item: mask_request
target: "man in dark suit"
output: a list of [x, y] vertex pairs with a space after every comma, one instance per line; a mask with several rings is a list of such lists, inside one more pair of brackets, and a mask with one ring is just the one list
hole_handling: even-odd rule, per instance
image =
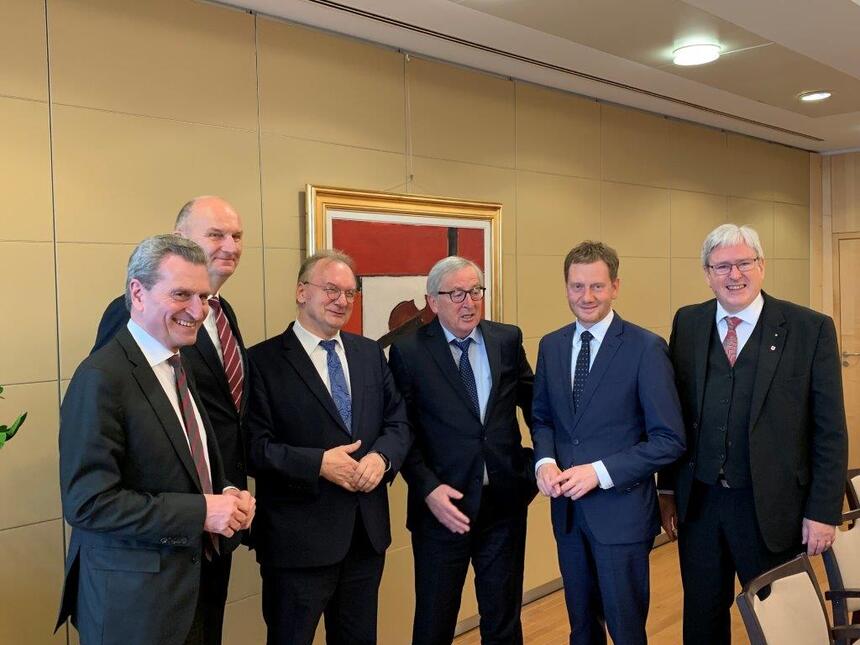
[[755, 230], [728, 223], [712, 231], [705, 240], [701, 255], [705, 278], [717, 299], [679, 309], [674, 319], [670, 348], [690, 443], [684, 457], [660, 475], [662, 525], [672, 539], [677, 535], [684, 594], [684, 642], [688, 644], [731, 643], [730, 610], [733, 601], [735, 572], [742, 584], [799, 553], [804, 543], [808, 554], [818, 554], [832, 545], [840, 519], [846, 476], [847, 452], [846, 427], [836, 333], [830, 317], [770, 296], [761, 291], [765, 268], [764, 253]]
[[396, 388], [380, 347], [375, 341], [340, 331], [351, 315], [358, 287], [351, 258], [335, 251], [321, 251], [302, 262], [296, 287], [297, 319], [281, 334], [248, 350], [254, 375], [248, 414], [249, 459], [260, 502], [255, 531], [255, 547], [263, 581], [262, 600], [269, 645], [311, 645], [319, 619], [324, 613], [327, 641], [334, 644], [371, 644], [376, 642], [377, 602], [385, 551], [391, 540], [386, 484], [392, 480], [408, 450], [411, 438], [404, 404]]
[[603, 243], [586, 241], [569, 251], [564, 264], [568, 303], [577, 320], [541, 339], [536, 373], [532, 428], [538, 485], [542, 493], [552, 497], [551, 512], [571, 629], [570, 643], [597, 645], [606, 643], [605, 624], [614, 642], [632, 645], [647, 643], [645, 627], [649, 603], [649, 553], [660, 526], [654, 475], [659, 468], [675, 461], [684, 451], [684, 435], [681, 413], [665, 340], [622, 319], [611, 308], [620, 288], [618, 254]]
[[207, 312], [208, 281], [205, 254], [196, 244], [175, 235], [164, 235], [144, 240], [131, 255], [127, 275], [127, 297], [131, 320], [103, 348], [86, 358], [77, 369], [62, 403], [60, 434], [60, 478], [64, 515], [72, 529], [66, 565], [66, 582], [57, 627], [69, 616], [79, 631], [82, 645], [100, 644], [147, 645], [218, 644], [224, 594], [218, 561], [228, 556], [236, 541], [225, 540], [251, 524], [255, 502], [248, 492], [231, 487], [225, 477], [208, 416], [180, 359], [179, 348], [193, 343]]
[[527, 509], [536, 492], [531, 449], [523, 449], [516, 411], [518, 404], [530, 424], [533, 375], [523, 348], [521, 331], [516, 327], [480, 319], [484, 290], [482, 271], [471, 261], [453, 255], [435, 264], [427, 277], [427, 300], [437, 319], [392, 345], [389, 358], [395, 380], [405, 399], [416, 439], [402, 472], [409, 485], [407, 525], [411, 532], [415, 565], [416, 608], [412, 644], [449, 645], [453, 639], [463, 586], [470, 560], [474, 566], [482, 643], [522, 644], [521, 609]]

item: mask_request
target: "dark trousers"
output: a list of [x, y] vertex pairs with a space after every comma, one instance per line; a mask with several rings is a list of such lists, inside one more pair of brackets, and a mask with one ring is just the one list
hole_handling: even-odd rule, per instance
[[378, 590], [384, 566], [384, 554], [379, 554], [373, 549], [358, 513], [350, 548], [345, 558], [339, 563], [322, 567], [288, 568], [261, 566], [263, 615], [267, 626], [267, 645], [311, 645], [320, 619], [324, 614], [327, 644], [332, 645], [375, 645], [377, 638]]
[[189, 633], [185, 641], [185, 645], [221, 645], [224, 614], [227, 596], [231, 566], [232, 554], [227, 554], [222, 556], [216, 556], [210, 561], [203, 558], [201, 566], [201, 582], [195, 614]]
[[475, 587], [480, 617], [480, 632], [482, 645], [521, 645], [523, 641], [520, 617], [523, 589], [523, 575], [527, 512], [527, 504], [518, 501], [512, 510], [510, 497], [486, 488], [483, 493], [478, 517], [467, 534], [459, 535], [450, 532], [441, 525], [412, 532], [412, 541], [415, 569], [416, 608], [413, 626], [413, 645], [450, 645], [454, 637], [462, 592], [470, 560], [475, 571]]
[[710, 485], [694, 481], [685, 521], [679, 525], [678, 535], [679, 555], [684, 593], [683, 627], [684, 643], [688, 645], [728, 645], [731, 641], [730, 610], [735, 598], [735, 573], [742, 585], [764, 572], [787, 561], [801, 551], [800, 525], [797, 531], [797, 546], [781, 553], [773, 553], [766, 546], [758, 528], [752, 489], [748, 488], [731, 489], [716, 485]]
[[569, 532], [556, 529], [555, 534], [568, 614], [571, 628], [570, 645], [606, 645], [606, 626], [615, 644], [622, 645], [645, 645], [647, 640], [645, 627], [649, 605], [650, 584], [649, 579], [649, 556], [653, 540], [628, 544], [603, 544], [597, 541], [588, 526], [579, 504], [570, 501], [573, 505], [573, 519]]

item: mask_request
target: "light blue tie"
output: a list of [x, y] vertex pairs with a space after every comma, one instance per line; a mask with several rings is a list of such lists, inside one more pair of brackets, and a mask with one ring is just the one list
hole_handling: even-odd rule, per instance
[[330, 383], [331, 395], [338, 411], [349, 433], [351, 434], [351, 399], [340, 359], [335, 351], [336, 340], [320, 340], [320, 345], [327, 351], [327, 366]]
[[470, 344], [474, 341], [471, 337], [461, 341], [453, 338], [450, 342], [460, 349], [461, 353], [459, 364], [459, 374], [475, 413], [480, 417], [480, 409], [476, 381], [470, 361], [468, 352]]

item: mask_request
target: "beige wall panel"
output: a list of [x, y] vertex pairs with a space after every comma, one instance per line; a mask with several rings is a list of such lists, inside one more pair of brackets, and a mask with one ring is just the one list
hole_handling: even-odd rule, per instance
[[700, 260], [689, 258], [671, 258], [670, 312], [672, 317], [679, 308], [688, 305], [702, 302], [713, 298], [713, 293], [707, 285]]
[[4, 195], [0, 207], [0, 219], [3, 223], [0, 233], [0, 240], [52, 241], [53, 235], [52, 197], [49, 131], [49, 117], [47, 104], [26, 100], [0, 98], [0, 167], [0, 194]]
[[640, 257], [668, 257], [669, 253], [670, 226], [669, 191], [650, 187], [602, 182], [601, 224], [601, 239], [614, 248], [621, 255]]
[[621, 286], [615, 307], [623, 318], [643, 327], [656, 327], [671, 325], [669, 283], [669, 258], [659, 258], [621, 257], [619, 276], [621, 280]]
[[773, 148], [772, 144], [745, 136], [729, 133], [727, 137], [728, 169], [728, 183], [727, 192], [730, 196], [743, 197], [762, 200], [772, 200], [774, 195]]
[[61, 520], [46, 522], [0, 531], [0, 579], [4, 587], [3, 601], [0, 605], [0, 643], [20, 645], [58, 645], [66, 643], [66, 632], [62, 629], [52, 636], [58, 610], [63, 576], [63, 541]]
[[756, 230], [759, 235], [766, 257], [772, 254], [775, 246], [774, 239], [774, 206], [772, 202], [728, 197], [728, 222], [738, 225], [747, 225]]
[[805, 306], [809, 306], [809, 260], [785, 259], [768, 260], [767, 267], [767, 276], [764, 288], [768, 293], [778, 298], [784, 299]]
[[[538, 337], [524, 338], [523, 343], [529, 363], [532, 367], [535, 371], [537, 367], [538, 350], [541, 337], [537, 336]], [[572, 322], [572, 315], [571, 320], [567, 322]]]
[[388, 550], [390, 552], [400, 548], [409, 547], [411, 543], [410, 534], [406, 526], [407, 504], [407, 498], [408, 488], [406, 483], [402, 476], [397, 476], [388, 491], [391, 530], [392, 534], [392, 542]]
[[407, 643], [411, 641], [412, 623], [415, 608], [414, 585], [414, 574], [412, 552], [410, 547], [388, 550], [379, 595], [378, 632], [378, 640], [381, 645]]
[[414, 58], [407, 64], [412, 144], [415, 155], [494, 166], [513, 167], [515, 163], [515, 94], [513, 81], [494, 76], [441, 63]]
[[831, 181], [833, 232], [847, 232], [860, 231], [860, 152], [830, 156], [831, 170]]
[[601, 105], [601, 148], [602, 178], [606, 180], [653, 186], [668, 186], [670, 175], [670, 123], [667, 118], [625, 108], [608, 105]]
[[261, 593], [261, 580], [259, 566], [256, 561], [255, 552], [241, 546], [233, 552], [227, 602], [235, 602]]
[[292, 138], [266, 132], [262, 137], [262, 186], [264, 209], [265, 245], [269, 247], [300, 249], [305, 248], [304, 192], [307, 184], [323, 185], [347, 188], [405, 193], [405, 155]]
[[[57, 381], [8, 387], [0, 404], [0, 424], [9, 424], [22, 412], [28, 412], [27, 420], [11, 442], [2, 449], [2, 467], [0, 471], [0, 490], [7, 491], [7, 502], [0, 506], [0, 530], [60, 518], [62, 514], [60, 504], [57, 453], [58, 411], [57, 402]], [[16, 491], [13, 500], [10, 491]]]
[[61, 378], [71, 378], [78, 365], [89, 353], [95, 340], [98, 325], [102, 315], [109, 303], [124, 292], [126, 266], [134, 245], [72, 244], [58, 244], [57, 251], [59, 273], [60, 365]]
[[260, 17], [258, 24], [260, 87], [260, 117], [263, 130], [304, 138], [401, 153], [405, 152], [405, 117], [403, 55], [393, 50], [314, 30]]
[[573, 316], [567, 303], [565, 281], [562, 276], [564, 256], [531, 256], [519, 255], [517, 263], [517, 278], [519, 287], [518, 304], [518, 322], [526, 338], [538, 338], [573, 321]]
[[517, 291], [518, 284], [517, 277], [517, 256], [512, 254], [504, 254], [502, 264], [502, 285], [503, 299], [502, 303], [503, 307], [502, 322], [510, 324], [517, 324], [518, 316], [517, 308], [518, 304]]
[[669, 121], [669, 129], [671, 138], [669, 164], [670, 175], [669, 184], [672, 188], [716, 194], [723, 194], [728, 184], [728, 159], [726, 137], [724, 132], [699, 125], [683, 122]]
[[413, 161], [413, 172], [414, 178], [409, 191], [411, 193], [445, 197], [497, 202], [502, 204], [502, 234], [503, 252], [508, 253], [517, 253], [516, 224], [516, 172], [512, 170], [444, 160], [416, 157]]
[[57, 241], [115, 242], [136, 243], [147, 236], [171, 230], [180, 207], [189, 199], [197, 195], [218, 194], [230, 201], [243, 218], [246, 245], [261, 246], [261, 231], [257, 139], [256, 133], [85, 109], [57, 106], [54, 110], [54, 144]]
[[49, 0], [52, 100], [59, 103], [201, 123], [224, 125], [252, 130], [257, 125], [255, 52], [253, 17], [246, 13], [189, 0], [151, 0], [144, 2], [129, 0]]
[[770, 154], [774, 185], [774, 201], [808, 206], [810, 198], [810, 153], [805, 151], [777, 144], [771, 144]]
[[[265, 338], [265, 318], [263, 270], [263, 250], [259, 248], [244, 248], [242, 256], [240, 266], [223, 288], [223, 293], [233, 307], [236, 312], [244, 343], [248, 346], [258, 343]], [[294, 285], [294, 281], [290, 281], [290, 285]]]
[[769, 256], [776, 258], [799, 259], [808, 259], [810, 255], [810, 215], [808, 206], [779, 203], [774, 203], [774, 244]]
[[3, 281], [2, 291], [7, 313], [0, 317], [0, 384], [24, 383], [57, 379], [57, 323], [55, 309], [54, 257], [51, 243], [33, 242], [0, 242], [0, 275]]
[[266, 628], [262, 614], [261, 595], [254, 595], [227, 604], [225, 611], [222, 641], [224, 645], [261, 645], [266, 642]]
[[672, 257], [699, 257], [703, 240], [709, 232], [727, 221], [727, 199], [723, 196], [681, 191], [670, 191], [670, 217], [671, 227], [670, 248]]
[[0, 14], [0, 89], [0, 95], [34, 99], [43, 101], [47, 100], [47, 57], [44, 3], [33, 0], [4, 0]]
[[671, 326], [660, 326], [658, 327], [648, 327], [649, 330], [663, 338], [668, 343], [671, 333]]
[[524, 590], [530, 590], [560, 577], [555, 539], [553, 533], [550, 516], [550, 503], [548, 498], [539, 495], [530, 505], [529, 512], [526, 551], [524, 583]]
[[584, 239], [599, 239], [601, 231], [601, 182], [593, 180], [517, 171], [517, 232], [516, 249], [519, 254], [536, 255], [566, 255], [571, 248]]
[[288, 324], [295, 319], [295, 292], [296, 278], [303, 254], [296, 250], [288, 249], [266, 249], [265, 256], [265, 291], [266, 323], [265, 336], [269, 338], [283, 332]]
[[570, 94], [521, 82], [516, 82], [516, 168], [536, 171], [600, 179], [600, 105], [595, 101]]

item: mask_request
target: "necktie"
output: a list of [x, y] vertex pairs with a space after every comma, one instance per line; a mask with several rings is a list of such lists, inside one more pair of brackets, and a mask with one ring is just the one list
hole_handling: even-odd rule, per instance
[[450, 342], [460, 349], [461, 353], [459, 364], [459, 374], [471, 403], [473, 411], [480, 417], [480, 409], [476, 381], [469, 357], [469, 347], [473, 340], [472, 338], [467, 338], [462, 341], [454, 339]]
[[[197, 422], [191, 400], [190, 391], [187, 384], [187, 378], [178, 353], [167, 359], [168, 364], [173, 368], [175, 376], [180, 409], [183, 417], [183, 424], [188, 440], [192, 457], [202, 490], [204, 494], [212, 494], [213, 492], [210, 473], [206, 461], [201, 436], [201, 430]], [[204, 552], [209, 560], [212, 556], [212, 551], [219, 553], [217, 538], [213, 533], [207, 533], [210, 540], [210, 545], [204, 544]]]
[[349, 433], [352, 434], [351, 421], [351, 399], [340, 359], [335, 351], [336, 339], [320, 341], [320, 345], [327, 351], [327, 366], [330, 384], [331, 395], [338, 411]]
[[237, 410], [240, 410], [243, 388], [243, 372], [238, 344], [230, 326], [219, 299], [214, 297], [207, 300], [214, 313], [217, 331], [221, 347], [223, 359], [223, 366], [233, 402]]
[[734, 366], [737, 359], [738, 345], [738, 340], [736, 331], [736, 327], [743, 321], [739, 318], [726, 316], [725, 319], [728, 327], [726, 335], [723, 341], [724, 350], [731, 366]]
[[574, 375], [573, 391], [574, 411], [578, 409], [582, 396], [584, 390], [584, 386], [588, 376], [590, 368], [590, 342], [593, 336], [589, 331], [585, 330], [580, 334], [581, 346], [577, 358], [575, 366]]

